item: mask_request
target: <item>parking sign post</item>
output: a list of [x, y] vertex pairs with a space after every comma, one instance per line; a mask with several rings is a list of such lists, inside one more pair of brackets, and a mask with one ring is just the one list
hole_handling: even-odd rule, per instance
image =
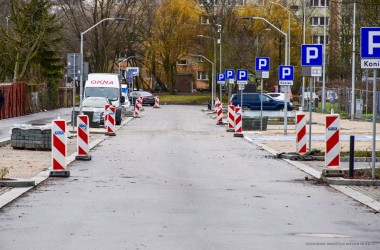
[[243, 109], [243, 91], [245, 87], [246, 84], [248, 84], [248, 70], [242, 69], [238, 70], [237, 70], [236, 74], [236, 78], [238, 86], [239, 86], [239, 90], [241, 91], [241, 106]]
[[309, 102], [309, 152], [311, 152], [311, 145], [312, 123], [312, 109], [313, 87], [313, 78], [322, 76], [323, 55], [322, 50], [322, 45], [318, 44], [302, 44], [301, 49], [301, 58], [302, 72], [302, 76], [306, 77], [310, 77], [309, 89], [310, 91], [308, 96]]
[[[261, 96], [263, 96], [264, 77], [265, 78], [269, 78], [270, 62], [270, 58], [268, 57], [256, 57], [255, 63], [256, 77], [256, 78], [261, 79]], [[263, 107], [262, 98], [260, 98], [260, 129], [262, 132], [262, 127]]]
[[373, 121], [372, 142], [372, 178], [375, 179], [376, 147], [376, 106], [377, 100], [376, 95], [377, 87], [376, 89], [377, 81], [377, 71], [380, 67], [380, 27], [362, 27], [360, 32], [361, 46], [360, 52], [361, 56], [361, 69], [373, 69], [373, 106], [372, 117]]
[[288, 98], [288, 91], [289, 85], [293, 85], [294, 77], [294, 67], [292, 66], [279, 66], [279, 85], [282, 86], [286, 86], [285, 96], [284, 107], [284, 135], [287, 135], [287, 114], [288, 108], [287, 110]]

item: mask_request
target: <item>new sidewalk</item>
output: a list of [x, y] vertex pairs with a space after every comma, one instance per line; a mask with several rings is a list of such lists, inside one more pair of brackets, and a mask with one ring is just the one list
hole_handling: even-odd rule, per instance
[[[51, 168], [51, 151], [19, 150], [14, 150], [10, 145], [10, 128], [15, 124], [49, 124], [54, 119], [59, 117], [70, 122], [71, 109], [58, 109], [15, 118], [0, 120], [0, 153], [0, 167], [6, 167], [10, 169], [10, 173], [14, 187], [0, 187], [0, 208], [4, 206], [47, 179], [49, 176]], [[105, 128], [96, 129], [90, 128], [90, 150], [107, 138], [104, 134]], [[69, 156], [67, 158], [67, 165], [74, 161], [77, 154], [76, 149], [76, 138], [68, 138], [68, 144], [67, 151]], [[116, 131], [131, 120], [131, 117], [125, 117], [121, 125], [116, 127]], [[72, 129], [71, 126], [67, 126], [69, 131]]]
[[[284, 133], [284, 125], [268, 125], [267, 131], [243, 131], [245, 138], [264, 149], [274, 156], [283, 153], [296, 152], [295, 128], [294, 123], [289, 125], [286, 135]], [[340, 147], [342, 151], [349, 151], [349, 136], [354, 135], [356, 139], [355, 144], [355, 150], [363, 150], [372, 151], [372, 122], [355, 120], [340, 119]], [[330, 184], [331, 187], [374, 209], [380, 213], [380, 187], [372, 185], [356, 185], [355, 180], [351, 180], [340, 178], [327, 178], [330, 183], [338, 183], [339, 185]], [[312, 113], [312, 124], [311, 149], [318, 149], [325, 152], [325, 118], [327, 114]], [[325, 165], [325, 161], [298, 161], [283, 159], [290, 164], [307, 173], [317, 179], [320, 179], [323, 171], [330, 170]], [[355, 162], [355, 169], [371, 169], [371, 162]], [[380, 124], [376, 124], [376, 148], [379, 149], [380, 145], [378, 138], [380, 130]], [[337, 170], [348, 170], [349, 166], [349, 162], [342, 162]], [[305, 113], [307, 118], [307, 139], [309, 142], [309, 113]]]

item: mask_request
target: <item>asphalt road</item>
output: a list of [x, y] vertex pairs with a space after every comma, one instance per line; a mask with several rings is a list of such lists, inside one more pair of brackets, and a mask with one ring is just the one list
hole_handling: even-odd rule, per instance
[[27, 194], [0, 210], [0, 249], [198, 249], [380, 249], [380, 215], [355, 201], [325, 185], [319, 185], [313, 181], [305, 181], [305, 174], [281, 160], [269, 158], [266, 152], [241, 138], [235, 138], [222, 127], [215, 125], [216, 121], [200, 111], [202, 107], [186, 106], [164, 106], [159, 109], [146, 107], [141, 118], [133, 120], [117, 132], [117, 136], [108, 138], [91, 151], [92, 161], [73, 163], [68, 169], [72, 173], [70, 178], [51, 178]]

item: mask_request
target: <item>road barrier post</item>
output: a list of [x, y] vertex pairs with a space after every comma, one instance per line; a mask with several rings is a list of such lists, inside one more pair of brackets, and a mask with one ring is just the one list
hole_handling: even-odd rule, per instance
[[235, 106], [232, 104], [231, 103], [228, 107], [228, 112], [227, 121], [228, 125], [227, 132], [234, 132], [235, 130]]
[[307, 143], [306, 130], [306, 115], [303, 113], [301, 112], [296, 114], [296, 149], [297, 153], [304, 154], [307, 152], [306, 141]]
[[326, 137], [325, 158], [325, 163], [327, 167], [332, 167], [330, 168], [339, 167], [340, 163], [340, 148], [339, 137], [340, 133], [339, 128], [339, 115], [336, 114], [326, 115]]
[[115, 130], [115, 120], [116, 108], [113, 106], [111, 106], [107, 109], [109, 110], [108, 115], [108, 123], [106, 135], [110, 136], [114, 136], [116, 135]]
[[74, 158], [77, 160], [84, 160], [86, 161], [91, 160], [91, 156], [89, 154], [90, 149], [89, 144], [89, 132], [90, 134], [89, 127], [89, 119], [87, 115], [78, 115], [77, 120], [77, 156]]
[[67, 144], [67, 132], [66, 121], [62, 119], [57, 119], [52, 121], [52, 161], [53, 169], [50, 173], [50, 177], [70, 177], [70, 172], [66, 170]]
[[243, 137], [242, 130], [242, 108], [240, 107], [235, 107], [235, 130], [234, 137]]

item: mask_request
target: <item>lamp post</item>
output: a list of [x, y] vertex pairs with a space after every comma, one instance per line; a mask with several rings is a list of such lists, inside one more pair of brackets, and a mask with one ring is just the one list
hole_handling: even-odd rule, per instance
[[[326, 79], [326, 15], [327, 1], [325, 1], [324, 10], [324, 22], [323, 31], [324, 35], [323, 48], [323, 66], [322, 75], [323, 73], [322, 80], [322, 113], [324, 113], [325, 109], [325, 99], [326, 95], [325, 91]], [[353, 110], [350, 111], [352, 111], [351, 113], [352, 115]]]
[[215, 38], [207, 36], [201, 35], [197, 35], [197, 37], [201, 37], [209, 39], [212, 39], [213, 41], [213, 51], [214, 63], [212, 65], [213, 69], [212, 67], [213, 74], [212, 85], [212, 108], [214, 105], [214, 90], [215, 92], [214, 85], [215, 81], [214, 81], [216, 69], [216, 64], [215, 66], [216, 60], [216, 43]]
[[[285, 61], [284, 65], [289, 65], [287, 64], [288, 60], [288, 38], [287, 34], [278, 28], [266, 19], [261, 17], [255, 17], [250, 16], [246, 17], [242, 17], [239, 19], [248, 20], [261, 20], [265, 22], [275, 29], [280, 33], [285, 36]], [[288, 91], [287, 87], [285, 92], [284, 111], [284, 135], [287, 135], [287, 107]], [[261, 87], [263, 90], [263, 83]]]
[[354, 2], [353, 5], [353, 24], [352, 43], [352, 81], [351, 100], [351, 120], [354, 120], [355, 116], [355, 51], [355, 46], [356, 40], [355, 42], [356, 20], [356, 2]]
[[287, 34], [274, 25], [266, 19], [261, 17], [258, 17], [249, 16], [245, 17], [241, 17], [240, 19], [247, 20], [261, 20], [267, 23], [268, 24], [280, 33], [285, 36], [285, 56], [284, 65], [289, 65], [287, 64], [288, 60], [288, 38]]
[[[303, 44], [305, 44], [306, 24], [306, 0], [304, 0], [303, 3]], [[302, 94], [301, 101], [302, 101], [301, 105], [301, 109], [304, 110], [304, 101], [305, 85], [305, 78], [303, 75], [302, 80]]]
[[[219, 58], [220, 56], [219, 61], [219, 72], [222, 73], [222, 25], [218, 24], [215, 25], [218, 27], [217, 33], [218, 31], [219, 35]], [[220, 85], [220, 99], [222, 102], [222, 85]], [[228, 100], [230, 100], [230, 94], [231, 94], [229, 91]]]
[[82, 109], [83, 91], [83, 63], [84, 57], [83, 59], [84, 54], [83, 49], [83, 38], [84, 34], [91, 30], [103, 22], [108, 21], [125, 21], [128, 19], [124, 18], [106, 18], [104, 19], [103, 19], [86, 30], [80, 34], [80, 56], [81, 54], [80, 61], [81, 70], [80, 75], [80, 107], [79, 114], [82, 115]]
[[118, 67], [118, 73], [120, 76], [121, 70], [120, 66], [121, 64], [121, 63], [125, 62], [126, 60], [128, 64], [128, 60], [132, 58], [135, 58], [135, 56], [130, 56], [126, 58], [121, 60], [120, 62], [119, 60]]
[[282, 5], [278, 3], [274, 2], [272, 2], [270, 1], [269, 3], [279, 6], [285, 10], [288, 14], [288, 37], [287, 35], [288, 43], [288, 60], [287, 62], [289, 66], [290, 64], [290, 53], [291, 49], [290, 42], [290, 19], [291, 15], [290, 10], [285, 7]]
[[213, 62], [206, 57], [202, 55], [196, 54], [188, 54], [191, 56], [196, 57], [200, 57], [206, 60], [210, 63], [211, 63], [212, 67], [212, 104], [211, 102], [213, 108], [214, 97], [214, 93], [213, 89], [215, 78], [215, 66], [214, 62]]

